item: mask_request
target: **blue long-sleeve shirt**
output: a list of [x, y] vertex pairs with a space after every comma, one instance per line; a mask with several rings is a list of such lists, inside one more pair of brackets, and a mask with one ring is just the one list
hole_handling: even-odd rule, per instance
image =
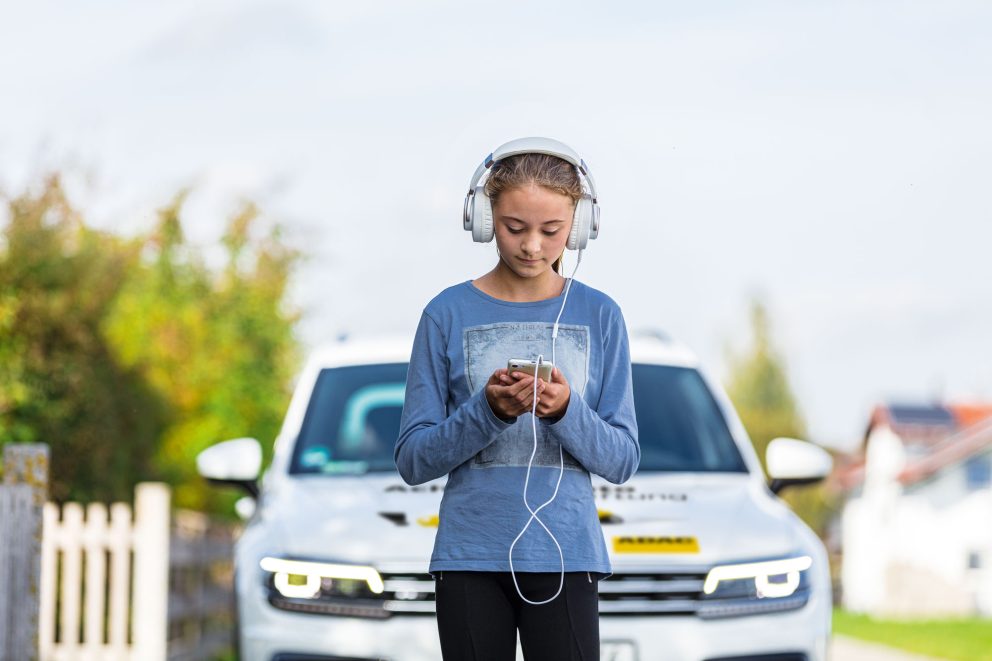
[[[524, 479], [533, 447], [532, 415], [528, 412], [509, 422], [497, 417], [485, 396], [485, 385], [495, 370], [506, 367], [508, 359], [552, 359], [552, 328], [564, 295], [535, 302], [512, 302], [494, 298], [467, 281], [445, 289], [425, 307], [417, 330], [407, 376], [405, 400], [394, 456], [399, 473], [408, 484], [419, 484], [448, 474], [429, 571], [446, 570], [509, 571], [508, 548], [530, 516], [523, 502]], [[559, 418], [538, 418], [538, 445], [528, 486], [528, 501], [534, 510], [550, 498], [558, 478], [561, 447], [565, 468], [557, 498], [538, 514], [562, 545], [566, 571], [612, 572], [594, 501], [590, 472], [618, 485], [632, 477], [640, 461], [627, 332], [620, 308], [608, 295], [574, 280], [561, 318], [555, 352], [556, 364], [569, 383], [571, 394], [566, 410]], [[514, 548], [513, 566], [516, 571], [560, 571], [558, 551], [547, 534], [535, 520]]]

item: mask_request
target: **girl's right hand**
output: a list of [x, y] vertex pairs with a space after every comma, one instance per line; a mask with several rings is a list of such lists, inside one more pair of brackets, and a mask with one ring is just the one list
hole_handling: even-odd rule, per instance
[[[514, 418], [525, 413], [532, 412], [534, 392], [534, 377], [526, 374], [514, 382], [507, 369], [502, 368], [496, 370], [489, 379], [485, 388], [487, 399], [494, 413], [501, 418]], [[546, 384], [542, 382], [538, 386], [538, 399]]]

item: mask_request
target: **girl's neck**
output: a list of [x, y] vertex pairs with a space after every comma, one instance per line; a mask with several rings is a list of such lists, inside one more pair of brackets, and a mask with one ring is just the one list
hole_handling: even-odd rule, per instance
[[565, 282], [565, 278], [551, 269], [540, 275], [530, 278], [521, 277], [500, 261], [493, 270], [472, 282], [478, 288], [487, 294], [495, 298], [512, 302], [528, 302], [539, 301], [557, 297], [562, 293]]

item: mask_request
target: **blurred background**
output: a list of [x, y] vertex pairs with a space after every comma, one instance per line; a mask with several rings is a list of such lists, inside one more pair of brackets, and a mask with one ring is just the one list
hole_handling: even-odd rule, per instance
[[[992, 168], [992, 7], [982, 2], [887, 2], [499, 3], [126, 2], [6, 4], [0, 17], [0, 444], [47, 443], [51, 447], [50, 499], [55, 502], [131, 500], [136, 483], [155, 479], [171, 486], [173, 506], [233, 520], [235, 494], [212, 489], [196, 474], [194, 456], [217, 441], [246, 435], [261, 439], [267, 463], [302, 358], [315, 347], [343, 336], [414, 331], [422, 307], [439, 289], [486, 273], [497, 262], [493, 244], [476, 245], [460, 227], [462, 201], [473, 170], [497, 145], [518, 136], [541, 135], [563, 140], [583, 156], [596, 178], [603, 215], [600, 235], [585, 254], [577, 278], [617, 299], [631, 329], [658, 329], [689, 345], [726, 386], [759, 452], [775, 436], [805, 438], [835, 453], [835, 472], [826, 482], [786, 497], [836, 556], [839, 599], [845, 535], [872, 525], [877, 492], [891, 512], [903, 502], [887, 486], [960, 482], [961, 528], [992, 527], [992, 504], [975, 509], [968, 497], [992, 489], [992, 265], [992, 203], [987, 190]], [[992, 565], [992, 543], [985, 539], [928, 550], [964, 558], [940, 584], [948, 603], [930, 616], [973, 645], [946, 658], [988, 658], [992, 590], [978, 591], [973, 580]], [[907, 647], [898, 619], [864, 620], [875, 609], [915, 616], [916, 591], [899, 596], [849, 594], [851, 610], [838, 611], [834, 627], [852, 635]], [[861, 506], [846, 533], [840, 512]]]

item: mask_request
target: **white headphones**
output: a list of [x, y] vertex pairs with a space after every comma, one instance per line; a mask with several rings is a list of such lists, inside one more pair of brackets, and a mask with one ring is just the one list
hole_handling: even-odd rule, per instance
[[589, 240], [597, 238], [600, 224], [600, 213], [594, 181], [587, 166], [574, 150], [559, 141], [542, 137], [526, 137], [513, 140], [500, 146], [486, 157], [473, 174], [463, 207], [463, 225], [465, 230], [472, 232], [473, 240], [477, 242], [490, 242], [494, 236], [493, 210], [490, 198], [486, 193], [484, 176], [491, 172], [490, 167], [502, 159], [519, 154], [538, 153], [556, 156], [574, 165], [586, 183], [586, 188], [575, 206], [572, 224], [566, 247], [571, 250], [584, 250]]

